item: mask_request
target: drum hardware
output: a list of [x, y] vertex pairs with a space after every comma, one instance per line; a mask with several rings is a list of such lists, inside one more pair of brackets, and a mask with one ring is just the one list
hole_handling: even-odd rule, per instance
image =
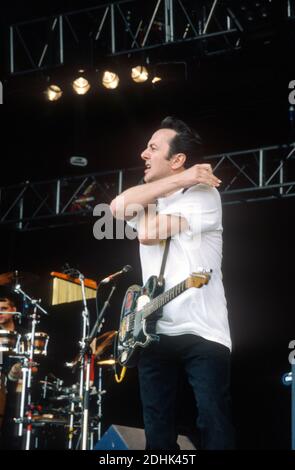
[[[46, 333], [42, 332], [35, 332], [34, 343], [34, 355], [37, 356], [47, 356], [47, 349], [48, 343], [50, 338], [49, 337]], [[24, 349], [23, 354], [25, 354], [29, 355], [32, 346], [32, 342], [31, 340], [32, 336], [31, 333], [28, 333], [24, 335], [24, 340], [23, 345]]]
[[[91, 449], [93, 438], [93, 426], [89, 426], [89, 399], [91, 395], [97, 395], [98, 399], [98, 411], [101, 421], [101, 396], [106, 392], [102, 390], [102, 370], [99, 371], [99, 390], [94, 393], [90, 386], [90, 380], [91, 358], [94, 357], [93, 366], [95, 361], [112, 342], [114, 336], [118, 333], [115, 331], [108, 332], [98, 337], [97, 341], [102, 341], [92, 352], [92, 347], [93, 341], [101, 330], [104, 322], [104, 314], [116, 287], [113, 283], [107, 299], [98, 315], [97, 320], [89, 335], [89, 317], [85, 292], [85, 284], [84, 277], [80, 272], [78, 281], [81, 287], [83, 304], [82, 317], [82, 337], [80, 342], [79, 340], [80, 351], [73, 361], [66, 362], [65, 366], [72, 369], [73, 373], [78, 366], [80, 369], [79, 389], [80, 407], [82, 414], [82, 419], [81, 432], [76, 447], [85, 450], [89, 447], [89, 441]], [[78, 400], [77, 394], [72, 394], [70, 401], [70, 413], [68, 443], [68, 449], [73, 449], [73, 433], [75, 405], [77, 404]], [[101, 437], [101, 426], [100, 422], [96, 428], [99, 440]], [[89, 287], [95, 282], [88, 279], [87, 282]], [[67, 396], [62, 396], [58, 399], [67, 399]], [[89, 436], [89, 429], [92, 430]]]
[[[48, 315], [47, 311], [40, 305], [40, 300], [34, 299], [32, 298], [22, 290], [21, 286], [19, 283], [15, 285], [14, 290], [17, 294], [21, 294], [24, 300], [30, 304], [33, 308], [33, 312], [30, 316], [31, 320], [31, 332], [30, 332], [28, 349], [21, 359], [22, 365], [22, 384], [20, 405], [18, 427], [18, 436], [23, 436], [23, 430], [25, 414], [25, 408], [28, 407], [28, 418], [31, 419], [32, 410], [30, 409], [31, 401], [32, 372], [34, 361], [35, 341], [38, 336], [36, 336], [36, 326], [39, 322], [39, 312]], [[32, 426], [26, 423], [25, 450], [29, 450], [31, 442]]]
[[45, 376], [45, 380], [44, 381], [42, 380], [39, 381], [39, 384], [41, 384], [42, 394], [42, 398], [45, 399], [46, 399], [48, 391], [58, 391], [61, 389], [63, 382], [63, 380], [57, 379], [53, 382], [51, 382], [48, 380], [48, 376]]
[[[32, 414], [32, 416], [29, 416], [22, 419], [23, 424], [27, 426], [36, 427], [42, 427], [48, 424], [53, 425], [59, 425], [66, 426], [67, 422], [66, 418], [58, 417], [55, 415], [51, 413], [46, 413], [44, 414], [36, 415]], [[15, 417], [15, 422], [18, 424], [21, 420]]]
[[48, 315], [48, 312], [40, 305], [41, 299], [37, 300], [32, 298], [21, 289], [21, 285], [20, 284], [16, 284], [14, 288], [14, 291], [17, 293], [22, 295], [24, 299], [26, 299], [29, 303], [31, 305], [35, 307], [33, 308], [37, 311], [38, 310], [42, 313], [46, 315]]
[[[52, 304], [55, 305], [60, 303], [69, 302], [76, 300], [82, 300], [82, 336], [79, 342], [80, 349], [80, 353], [77, 360], [72, 364], [67, 364], [68, 367], [72, 367], [74, 372], [75, 367], [79, 366], [80, 370], [79, 389], [80, 407], [82, 414], [81, 439], [81, 450], [87, 450], [88, 444], [88, 428], [89, 412], [88, 408], [90, 384], [91, 353], [90, 344], [87, 339], [89, 335], [89, 313], [87, 305], [87, 298], [96, 298], [97, 283], [90, 279], [86, 279], [84, 275], [77, 270], [67, 268], [66, 273], [62, 273], [52, 272], [53, 279], [53, 293]], [[71, 405], [68, 441], [68, 448], [71, 449], [73, 444], [72, 440], [73, 436], [72, 430], [73, 428], [73, 413], [75, 409], [75, 395], [71, 401]]]
[[79, 403], [80, 402], [80, 398], [79, 396], [63, 395], [59, 395], [61, 396], [53, 397], [49, 398], [49, 401], [53, 402], [64, 401], [70, 401], [75, 403]]
[[[76, 388], [72, 387], [72, 393], [70, 393], [70, 409], [69, 413], [68, 434], [68, 449], [71, 450], [73, 449], [73, 440], [75, 432], [75, 427], [74, 422], [75, 418], [77, 415], [77, 413], [75, 413], [75, 407], [76, 403], [81, 403], [80, 401], [80, 397], [78, 396], [77, 398], [77, 386]], [[81, 411], [78, 415], [81, 420]]]
[[[23, 314], [20, 312], [14, 311], [8, 312], [10, 311], [6, 312], [8, 311], [2, 312], [0, 310], [0, 315], [11, 315], [20, 316]], [[0, 330], [3, 329], [5, 328], [1, 328], [1, 326], [0, 325]]]
[[[81, 450], [87, 450], [89, 439], [88, 431], [89, 427], [89, 409], [90, 381], [91, 363], [92, 357], [91, 344], [97, 334], [102, 328], [104, 320], [104, 313], [109, 303], [111, 297], [115, 289], [115, 285], [113, 283], [111, 291], [98, 316], [98, 318], [92, 330], [89, 335], [89, 313], [87, 305], [87, 298], [96, 298], [97, 292], [98, 284], [90, 279], [86, 279], [83, 274], [76, 270], [71, 269], [67, 269], [66, 273], [62, 273], [52, 272], [51, 274], [54, 278], [52, 304], [62, 303], [80, 299], [83, 305], [82, 314], [82, 337], [79, 342], [80, 352], [78, 356], [74, 361], [66, 363], [66, 366], [72, 368], [74, 372], [77, 366], [80, 370], [79, 388], [80, 408], [82, 413], [81, 434], [77, 445], [81, 445]], [[69, 427], [68, 448], [72, 448], [73, 442], [72, 443], [73, 414], [75, 407], [75, 403], [76, 395], [71, 400], [71, 407]], [[76, 289], [80, 289], [80, 294]]]
[[2, 329], [0, 331], [0, 353], [6, 354], [7, 353], [11, 354], [11, 355], [20, 353], [19, 352], [20, 342], [21, 335], [14, 331]]
[[[108, 392], [103, 389], [102, 379], [103, 367], [113, 365], [115, 361], [112, 356], [104, 356], [105, 351], [112, 343], [117, 331], [111, 331], [104, 333], [97, 337], [103, 326], [105, 313], [116, 287], [112, 285], [111, 291], [100, 312], [96, 323], [90, 333], [89, 330], [89, 314], [86, 300], [87, 296], [85, 286], [90, 289], [94, 288], [94, 281], [85, 279], [80, 272], [78, 281], [83, 303], [82, 316], [82, 337], [80, 343], [80, 353], [73, 361], [65, 364], [74, 370], [79, 367], [79, 383], [69, 386], [65, 386], [63, 381], [50, 374], [38, 382], [33, 381], [33, 368], [40, 364], [35, 360], [47, 356], [49, 337], [45, 332], [37, 331], [41, 313], [48, 314], [40, 305], [40, 300], [33, 299], [20, 287], [19, 280], [30, 281], [29, 276], [24, 277], [24, 273], [19, 273], [18, 278], [16, 272], [0, 274], [0, 284], [15, 282], [14, 291], [22, 296], [30, 311], [26, 314], [31, 321], [31, 331], [21, 335], [15, 331], [0, 330], [0, 351], [20, 360], [21, 364], [22, 376], [21, 402], [18, 415], [14, 420], [18, 427], [18, 435], [23, 437], [24, 446], [27, 451], [36, 444], [40, 436], [34, 429], [48, 426], [62, 426], [67, 432], [67, 449], [73, 449], [75, 440], [75, 447], [84, 450], [93, 448], [95, 434], [101, 439], [102, 403], [102, 396]], [[91, 366], [98, 365], [98, 379], [97, 388], [91, 385]], [[98, 412], [94, 417], [89, 414], [89, 400], [91, 400], [91, 409], [95, 402], [98, 406]], [[24, 317], [25, 312], [3, 312], [4, 313]], [[96, 338], [97, 343], [94, 348], [92, 341]], [[41, 397], [42, 406], [36, 405]], [[36, 383], [39, 387], [37, 392], [35, 388]], [[51, 375], [54, 379], [48, 380]]]

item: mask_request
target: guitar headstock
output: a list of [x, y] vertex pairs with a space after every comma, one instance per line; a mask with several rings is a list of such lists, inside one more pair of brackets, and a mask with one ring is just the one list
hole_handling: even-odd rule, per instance
[[205, 270], [198, 272], [194, 272], [187, 278], [186, 283], [186, 287], [189, 288], [193, 287], [197, 288], [201, 288], [204, 285], [208, 284], [209, 281], [211, 277], [212, 270], [210, 271], [206, 271]]

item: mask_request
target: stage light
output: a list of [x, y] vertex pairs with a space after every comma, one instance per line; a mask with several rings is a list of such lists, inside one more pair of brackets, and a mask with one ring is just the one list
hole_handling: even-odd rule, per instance
[[88, 162], [87, 158], [79, 156], [72, 156], [70, 159], [70, 164], [74, 166], [79, 166], [83, 167], [87, 166]]
[[293, 372], [288, 372], [290, 373], [285, 373], [282, 377], [282, 381], [285, 386], [291, 385], [293, 380], [292, 373]]
[[46, 91], [47, 99], [50, 101], [56, 101], [61, 98], [61, 97], [63, 93], [60, 87], [56, 85], [49, 85]]
[[72, 86], [75, 92], [79, 95], [85, 95], [89, 90], [91, 86], [87, 79], [85, 79], [85, 78], [81, 76], [79, 77], [73, 81]]
[[162, 78], [157, 76], [156, 76], [152, 79], [152, 83], [154, 84], [160, 81], [162, 81]]
[[134, 82], [138, 83], [142, 83], [146, 81], [148, 78], [148, 72], [146, 68], [147, 67], [141, 66], [140, 65], [132, 68], [131, 76]]
[[105, 88], [110, 89], [114, 89], [118, 87], [119, 83], [119, 77], [116, 73], [109, 71], [105, 71], [103, 74], [102, 83]]

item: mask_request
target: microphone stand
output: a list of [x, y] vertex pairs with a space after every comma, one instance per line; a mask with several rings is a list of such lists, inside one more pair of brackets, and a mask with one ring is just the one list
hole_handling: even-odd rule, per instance
[[[31, 340], [31, 344], [28, 358], [26, 357], [23, 367], [23, 374], [24, 378], [23, 380], [24, 384], [27, 388], [27, 397], [28, 417], [28, 421], [26, 431], [26, 435], [25, 450], [30, 450], [30, 446], [32, 433], [32, 416], [31, 403], [32, 381], [32, 371], [34, 356], [34, 348], [35, 348], [34, 344], [35, 338], [36, 326], [38, 322], [37, 308], [35, 304], [32, 319]], [[22, 407], [21, 412], [21, 418], [23, 418], [24, 409]], [[24, 401], [22, 403], [24, 406]]]
[[[88, 444], [89, 413], [89, 405], [90, 383], [91, 350], [90, 345], [93, 340], [96, 336], [98, 331], [101, 329], [103, 322], [103, 317], [107, 307], [110, 305], [110, 300], [116, 288], [116, 284], [113, 284], [110, 293], [103, 306], [94, 325], [90, 334], [87, 338], [84, 335], [84, 331], [86, 334], [86, 329], [83, 329], [83, 338], [81, 344], [81, 363], [80, 386], [80, 391], [83, 402], [82, 422], [81, 443], [81, 450], [87, 450]], [[84, 281], [81, 279], [82, 292], [84, 305], [84, 310], [88, 314], [88, 310], [86, 304]], [[84, 378], [85, 374], [85, 386], [83, 389]], [[86, 374], [85, 371], [85, 364], [86, 366]]]
[[103, 323], [103, 317], [106, 309], [110, 304], [110, 300], [113, 294], [116, 289], [116, 284], [113, 283], [110, 293], [103, 306], [101, 310], [89, 336], [86, 340], [89, 345], [90, 345], [93, 340], [96, 336], [97, 334], [100, 330], [101, 329], [100, 324]]
[[89, 346], [86, 342], [87, 334], [89, 327], [89, 311], [87, 305], [85, 289], [84, 277], [80, 272], [79, 277], [81, 285], [83, 307], [82, 316], [83, 323], [82, 330], [82, 339], [80, 343], [81, 347], [80, 377], [80, 389], [79, 387], [82, 412], [82, 424], [81, 422], [82, 431], [81, 433], [82, 437], [81, 450], [87, 450], [88, 426], [88, 420], [89, 414], [88, 407], [84, 405], [87, 402], [89, 393], [90, 368], [91, 360], [90, 350]]

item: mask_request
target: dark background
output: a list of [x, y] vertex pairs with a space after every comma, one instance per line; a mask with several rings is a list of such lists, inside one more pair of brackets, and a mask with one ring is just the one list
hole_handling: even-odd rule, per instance
[[[12, 1], [2, 9], [2, 49], [4, 53], [0, 78], [4, 84], [4, 103], [1, 107], [1, 161], [0, 182], [2, 186], [27, 180], [33, 181], [73, 174], [81, 174], [81, 170], [69, 166], [69, 158], [73, 155], [87, 156], [89, 163], [85, 172], [140, 166], [139, 157], [151, 133], [166, 115], [173, 114], [185, 120], [196, 128], [203, 138], [205, 155], [266, 145], [286, 143], [294, 140], [294, 132], [289, 120], [288, 84], [294, 77], [294, 41], [292, 29], [277, 22], [273, 39], [268, 46], [258, 41], [246, 43], [242, 50], [217, 57], [204, 57], [197, 47], [187, 52], [190, 71], [187, 82], [183, 79], [157, 88], [124, 86], [113, 93], [92, 91], [82, 99], [69, 93], [56, 103], [47, 103], [42, 95], [44, 74], [10, 78], [7, 73], [7, 26], [13, 22], [94, 5], [99, 2], [51, 2], [45, 5]], [[295, 336], [295, 325], [293, 309], [293, 233], [291, 226], [294, 210], [293, 198], [223, 206], [224, 256], [223, 269], [233, 343], [232, 394], [239, 449], [290, 449], [291, 413], [290, 389], [282, 385], [281, 376], [290, 369], [288, 344]], [[36, 284], [28, 287], [29, 294], [41, 297], [51, 316], [41, 320], [40, 330], [50, 333], [48, 358], [44, 362], [44, 368], [71, 384], [74, 379], [63, 365], [75, 356], [80, 333], [80, 305], [49, 307], [50, 271], [60, 271], [66, 261], [90, 278], [99, 279], [129, 263], [135, 269], [121, 280], [107, 315], [103, 331], [117, 328], [121, 304], [125, 290], [131, 283], [141, 283], [136, 242], [125, 240], [95, 240], [92, 231], [95, 220], [93, 216], [86, 224], [40, 230], [21, 233], [6, 226], [1, 226], [1, 252], [0, 271], [23, 270], [38, 274], [40, 278]], [[103, 426], [105, 430], [112, 423], [141, 426], [142, 422], [136, 370], [128, 370], [123, 384], [115, 384], [112, 371], [104, 370], [106, 394], [104, 402]], [[185, 382], [179, 391], [179, 423], [181, 432], [191, 432], [194, 422], [193, 399]], [[95, 301], [89, 301], [91, 316], [95, 319]], [[69, 70], [58, 70], [66, 78]], [[107, 292], [101, 292], [100, 302]]]

